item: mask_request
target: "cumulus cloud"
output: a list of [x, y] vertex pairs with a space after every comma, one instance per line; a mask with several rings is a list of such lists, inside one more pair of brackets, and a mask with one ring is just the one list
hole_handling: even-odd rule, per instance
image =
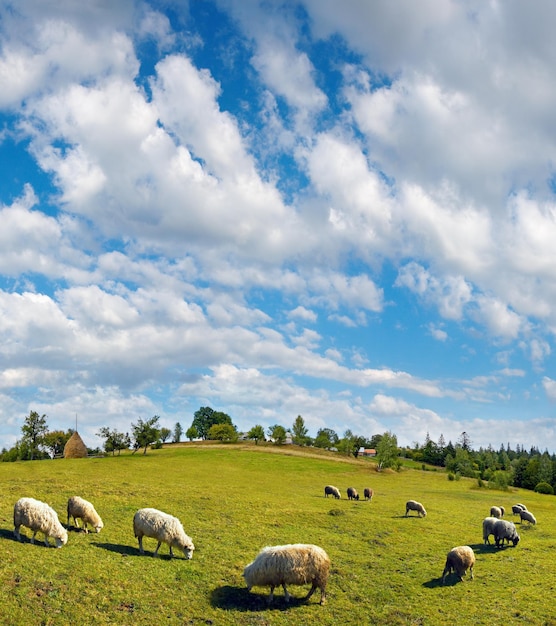
[[[543, 404], [531, 403], [542, 387], [548, 399], [556, 395], [545, 369], [552, 355], [556, 320], [554, 167], [556, 156], [553, 117], [556, 89], [550, 78], [556, 59], [550, 28], [556, 11], [548, 2], [525, 9], [516, 4], [423, 1], [419, 3], [309, 0], [277, 6], [256, 0], [216, 0], [212, 7], [222, 28], [214, 28], [194, 2], [183, 13], [152, 2], [91, 3], [78, 9], [70, 3], [23, 0], [0, 8], [0, 151], [6, 170], [0, 204], [0, 388], [7, 398], [2, 415], [12, 441], [18, 428], [12, 414], [24, 415], [29, 406], [64, 416], [83, 411], [88, 435], [100, 424], [103, 401], [112, 422], [123, 427], [126, 401], [133, 410], [160, 412], [153, 399], [162, 397], [171, 422], [186, 403], [218, 403], [246, 428], [259, 417], [267, 425], [301, 413], [314, 430], [325, 426], [367, 434], [392, 428], [408, 444], [430, 430], [455, 438], [459, 428], [483, 444], [505, 433], [500, 420], [477, 417], [487, 404], [501, 415], [527, 397], [527, 417], [547, 433]], [[528, 430], [512, 423], [511, 432], [525, 438]]]

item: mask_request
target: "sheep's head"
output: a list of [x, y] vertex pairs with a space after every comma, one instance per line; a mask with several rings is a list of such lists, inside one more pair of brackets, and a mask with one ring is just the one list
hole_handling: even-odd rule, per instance
[[187, 540], [181, 547], [182, 550], [184, 554], [187, 559], [192, 559], [194, 549], [195, 549], [193, 542], [191, 540]]

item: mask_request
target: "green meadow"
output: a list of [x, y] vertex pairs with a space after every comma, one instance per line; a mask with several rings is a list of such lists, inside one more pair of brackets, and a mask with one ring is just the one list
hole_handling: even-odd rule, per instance
[[[556, 498], [521, 490], [505, 492], [479, 488], [474, 480], [449, 481], [444, 472], [405, 468], [398, 472], [377, 472], [371, 460], [343, 458], [292, 447], [184, 444], [138, 454], [102, 458], [6, 463], [0, 464], [3, 493], [0, 503], [0, 564], [1, 624], [180, 624], [247, 625], [336, 624], [425, 625], [467, 624], [556, 624], [554, 593], [556, 582]], [[274, 605], [267, 607], [268, 588], [255, 588], [248, 594], [242, 576], [243, 569], [266, 544], [316, 543], [328, 551], [332, 564], [325, 605], [320, 607], [318, 590], [307, 604], [301, 601], [309, 587], [289, 587], [295, 599], [286, 607], [281, 589], [276, 589]], [[66, 501], [74, 494], [92, 501], [106, 525], [100, 534], [87, 534], [70, 529], [67, 546], [46, 549], [39, 532], [35, 546], [29, 543], [30, 531], [22, 527], [23, 544], [13, 538], [13, 504], [25, 495], [49, 502], [66, 525]], [[170, 561], [167, 546], [162, 545], [159, 558], [152, 558], [156, 540], [145, 538], [145, 556], [140, 556], [132, 528], [133, 512], [149, 505], [177, 516], [197, 546], [191, 561], [178, 552]], [[514, 520], [522, 538], [518, 546], [500, 549], [482, 545], [482, 521], [493, 505], [504, 505], [507, 519]], [[447, 550], [462, 544], [470, 545], [476, 553], [475, 579], [459, 582], [453, 573], [442, 587], [441, 578]], [[511, 514], [511, 504], [522, 501], [537, 517], [537, 526], [522, 525]], [[346, 500], [345, 491], [349, 486], [374, 488], [373, 502]], [[404, 517], [407, 499], [418, 499], [427, 508], [427, 518]], [[323, 497], [325, 484], [337, 485], [343, 494], [341, 501]]]

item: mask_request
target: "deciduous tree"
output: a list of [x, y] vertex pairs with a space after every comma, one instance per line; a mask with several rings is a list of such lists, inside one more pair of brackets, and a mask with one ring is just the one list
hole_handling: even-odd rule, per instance
[[139, 448], [143, 448], [143, 454], [146, 455], [147, 447], [159, 439], [159, 431], [158, 426], [159, 416], [155, 416], [145, 421], [139, 418], [137, 423], [131, 425], [133, 440], [134, 454]]

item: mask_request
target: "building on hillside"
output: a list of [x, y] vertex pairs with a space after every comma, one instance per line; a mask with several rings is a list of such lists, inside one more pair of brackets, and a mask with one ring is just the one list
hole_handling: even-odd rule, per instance
[[365, 457], [375, 457], [376, 455], [376, 450], [374, 449], [366, 449], [362, 447], [362, 448], [359, 449], [359, 455]]

